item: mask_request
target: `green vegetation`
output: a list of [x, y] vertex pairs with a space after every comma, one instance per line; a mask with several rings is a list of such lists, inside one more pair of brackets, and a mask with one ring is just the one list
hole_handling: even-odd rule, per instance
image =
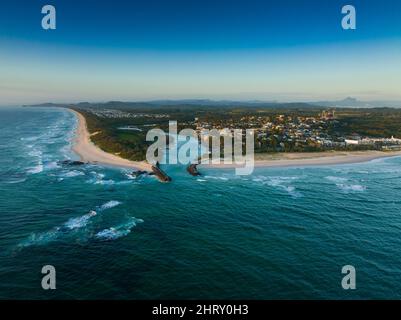
[[160, 128], [167, 132], [169, 120], [176, 120], [180, 129], [185, 128], [200, 129], [214, 129], [233, 128], [244, 129], [251, 128], [255, 129], [255, 153], [290, 152], [314, 152], [332, 150], [382, 150], [384, 144], [374, 141], [368, 144], [362, 144], [354, 145], [345, 143], [346, 139], [379, 138], [401, 137], [401, 110], [388, 108], [363, 109], [335, 108], [335, 116], [327, 118], [323, 112], [326, 108], [293, 104], [279, 108], [270, 106], [247, 107], [231, 106], [210, 106], [178, 105], [161, 106], [138, 104], [128, 105], [111, 102], [103, 105], [95, 105], [87, 104], [75, 109], [85, 116], [90, 133], [94, 134], [91, 138], [93, 142], [106, 152], [117, 154], [124, 158], [137, 161], [145, 159], [147, 147], [153, 142], [146, 142], [146, 132], [153, 128]]
[[97, 133], [91, 137], [92, 141], [103, 150], [110, 153], [117, 154], [123, 158], [135, 161], [140, 161], [145, 159], [148, 143], [146, 143], [146, 132], [138, 132], [132, 133], [116, 129], [121, 125], [121, 122], [116, 119], [112, 119], [100, 118], [88, 112], [82, 110], [78, 110], [86, 118], [88, 129], [91, 134]]
[[401, 139], [401, 109], [383, 108], [378, 108], [376, 109], [341, 109], [337, 111], [336, 115], [339, 121], [338, 125], [332, 129], [341, 134], [346, 135], [350, 135], [354, 133], [365, 136], [380, 138], [384, 138], [393, 136]]

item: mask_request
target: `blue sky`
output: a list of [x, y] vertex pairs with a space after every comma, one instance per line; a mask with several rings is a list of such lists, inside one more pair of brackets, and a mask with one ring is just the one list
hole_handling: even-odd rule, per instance
[[[113, 1], [75, 0], [54, 1], [15, 0], [2, 2], [0, 10], [0, 105], [52, 101], [59, 102], [199, 98], [224, 99], [251, 99], [293, 101], [332, 99], [354, 96], [364, 99], [401, 99], [401, 0], [372, 0], [354, 1], [322, 0], [264, 1], [220, 0], [208, 1], [179, 0]], [[355, 5], [357, 12], [357, 30], [344, 31], [341, 27], [341, 7], [346, 4]], [[41, 7], [46, 4], [55, 5], [57, 12], [57, 29], [44, 31], [41, 27]]]

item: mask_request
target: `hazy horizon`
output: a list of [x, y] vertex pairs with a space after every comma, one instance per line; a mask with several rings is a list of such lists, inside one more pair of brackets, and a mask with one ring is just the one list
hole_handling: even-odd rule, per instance
[[[349, 98], [355, 98], [353, 97], [347, 97], [343, 99], [333, 100], [296, 101], [298, 100], [291, 101], [271, 100], [231, 99], [217, 99], [199, 98], [177, 99], [162, 99], [136, 100], [114, 100], [95, 101], [97, 100], [89, 101], [62, 101], [58, 102], [50, 101], [43, 101], [31, 103], [18, 103], [0, 104], [0, 108], [14, 107], [33, 106], [37, 105], [37, 106], [49, 104], [60, 105], [69, 105], [85, 103], [94, 104], [106, 104], [112, 102], [127, 103], [143, 103], [156, 104], [159, 102], [162, 104], [167, 102], [188, 103], [195, 105], [196, 101], [210, 101], [211, 104], [216, 103], [245, 103], [251, 105], [253, 102], [255, 105], [260, 104], [294, 104], [299, 103], [310, 104], [310, 106], [317, 106], [319, 102], [331, 103], [340, 102]], [[378, 107], [401, 108], [401, 100], [364, 100], [356, 99], [358, 103], [366, 103], [370, 107], [374, 108]], [[363, 106], [343, 106], [333, 104], [331, 107], [363, 108]], [[323, 105], [320, 107], [328, 107]], [[369, 105], [369, 103], [373, 104], [375, 105]], [[377, 104], [384, 104], [380, 106]]]

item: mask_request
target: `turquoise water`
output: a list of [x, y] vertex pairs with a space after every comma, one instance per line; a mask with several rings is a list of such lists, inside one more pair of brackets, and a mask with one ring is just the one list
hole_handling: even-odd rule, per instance
[[[61, 109], [43, 109], [3, 108], [0, 114], [0, 298], [69, 299], [92, 299], [99, 298], [122, 299], [218, 298], [249, 299], [312, 299], [401, 298], [401, 158], [378, 159], [367, 163], [326, 167], [256, 169], [252, 176], [239, 177], [231, 170], [202, 169], [203, 177], [190, 177], [183, 166], [164, 167], [174, 180], [164, 185], [152, 177], [132, 178], [127, 170], [90, 166], [72, 168], [57, 166], [57, 160], [74, 159], [70, 146], [76, 121], [73, 114]], [[41, 267], [48, 264], [55, 266], [57, 273], [57, 289], [52, 291], [41, 290]], [[341, 288], [341, 267], [349, 264], [355, 266], [357, 274], [357, 290], [346, 291]]]

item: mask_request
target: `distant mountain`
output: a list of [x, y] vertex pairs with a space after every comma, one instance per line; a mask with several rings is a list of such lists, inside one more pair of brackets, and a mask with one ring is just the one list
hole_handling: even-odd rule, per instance
[[23, 105], [23, 107], [60, 107], [61, 105], [62, 104], [52, 103], [40, 103], [42, 104], [28, 105]]
[[350, 97], [344, 98], [346, 99], [335, 101], [324, 101], [310, 102], [308, 103], [315, 106], [330, 107], [341, 107], [362, 108], [369, 108], [386, 107], [401, 108], [401, 101], [361, 101], [355, 98]]
[[332, 108], [336, 107], [341, 108], [381, 108], [385, 107], [394, 108], [401, 108], [401, 101], [361, 101], [352, 97], [348, 97], [342, 100], [330, 101], [298, 102], [289, 102], [267, 101], [254, 100], [246, 101], [224, 100], [195, 99], [173, 100], [160, 100], [131, 102], [115, 101], [103, 102], [95, 103], [83, 102], [72, 104], [62, 104], [48, 103], [33, 105], [35, 107], [72, 107], [74, 106], [80, 108], [120, 108], [127, 109], [132, 108], [134, 109], [154, 107], [163, 108], [181, 108], [198, 106], [207, 108], [218, 107], [223, 108], [228, 107], [232, 108], [239, 107], [260, 108], [293, 109], [324, 108]]
[[275, 101], [265, 102], [256, 100], [252, 101], [241, 101], [221, 100], [217, 101], [205, 99], [189, 99], [185, 100], [159, 100], [140, 102], [133, 102], [113, 101], [98, 103], [92, 103], [84, 102], [73, 104], [57, 104], [49, 103], [26, 106], [27, 107], [67, 107], [90, 108], [105, 108], [140, 109], [152, 107], [163, 108], [186, 108], [200, 106], [198, 107], [211, 108], [215, 107], [226, 108], [234, 108], [236, 107], [241, 108], [245, 107], [254, 108], [274, 108], [297, 109], [316, 108], [316, 106], [306, 103], [301, 102], [285, 103], [280, 103]]
[[248, 106], [252, 106], [260, 104], [278, 104], [278, 101], [270, 101], [250, 100], [245, 101], [225, 100], [220, 100], [200, 99], [185, 99], [181, 100], [156, 100], [147, 102], [151, 104], [164, 105], [196, 105], [209, 106], [213, 105], [224, 106], [243, 105]]

